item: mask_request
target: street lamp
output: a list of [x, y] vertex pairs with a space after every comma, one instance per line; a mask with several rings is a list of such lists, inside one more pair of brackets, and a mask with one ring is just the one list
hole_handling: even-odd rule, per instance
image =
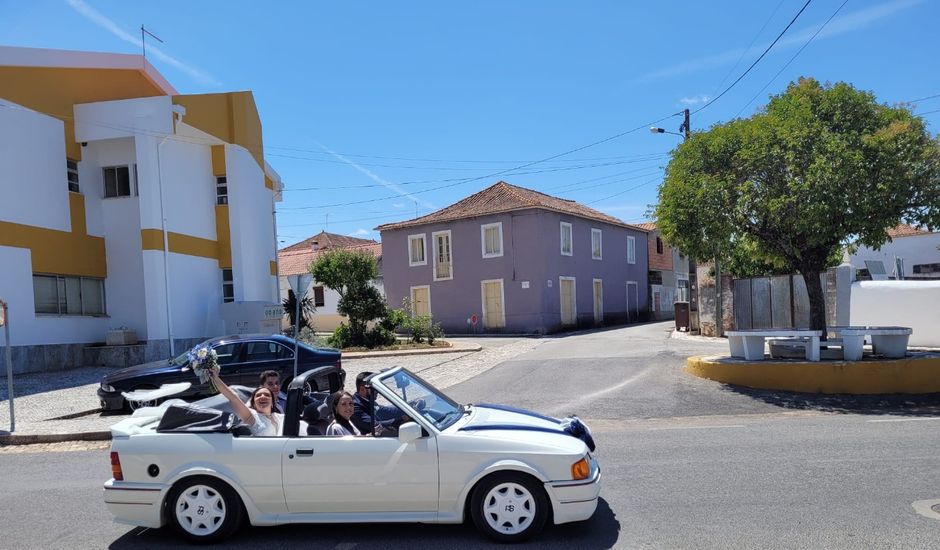
[[[721, 283], [721, 277], [720, 264], [717, 256], [714, 260], [716, 284], [716, 335], [720, 337], [722, 334], [722, 310]], [[671, 134], [683, 137], [686, 142], [690, 136], [690, 113], [689, 109], [683, 109], [684, 122], [679, 126], [679, 132], [670, 132], [662, 128], [653, 126], [649, 129], [651, 133], [658, 134]]]

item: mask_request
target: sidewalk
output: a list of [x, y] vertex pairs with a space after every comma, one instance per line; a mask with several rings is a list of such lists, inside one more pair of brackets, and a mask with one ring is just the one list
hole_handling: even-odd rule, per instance
[[[110, 426], [125, 418], [126, 414], [102, 414], [96, 391], [103, 375], [113, 370], [109, 367], [84, 367], [72, 370], [18, 375], [14, 380], [15, 432], [11, 434], [7, 387], [4, 380], [0, 389], [0, 445], [8, 445], [110, 439]], [[477, 339], [453, 338], [451, 348], [441, 348], [379, 352], [352, 352], [343, 354], [343, 366], [347, 373], [346, 390], [353, 388], [357, 373], [364, 371], [376, 371], [393, 366], [402, 366], [410, 369], [441, 389], [473, 377], [516, 355], [531, 350], [543, 342], [537, 339], [527, 339], [506, 343], [499, 341], [491, 345], [481, 345]]]

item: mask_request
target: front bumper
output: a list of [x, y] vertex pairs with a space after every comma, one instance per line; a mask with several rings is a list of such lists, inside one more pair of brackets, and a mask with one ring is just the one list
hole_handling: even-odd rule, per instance
[[588, 479], [576, 481], [553, 481], [545, 483], [545, 488], [552, 504], [554, 524], [560, 524], [586, 520], [591, 518], [597, 507], [601, 484], [601, 475], [599, 466], [592, 456], [591, 463], [591, 474]]
[[120, 410], [124, 408], [125, 404], [125, 400], [120, 391], [108, 392], [99, 387], [97, 393], [101, 406], [102, 410]]
[[104, 500], [107, 508], [114, 516], [114, 521], [118, 523], [151, 528], [159, 528], [163, 526], [162, 502], [167, 488], [159, 484], [137, 483], [130, 483], [111, 479], [104, 484]]

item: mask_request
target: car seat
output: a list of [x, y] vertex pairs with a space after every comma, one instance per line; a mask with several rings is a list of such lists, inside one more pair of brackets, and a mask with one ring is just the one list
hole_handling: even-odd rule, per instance
[[307, 435], [322, 435], [326, 433], [326, 429], [332, 421], [332, 415], [326, 403], [318, 401], [313, 401], [305, 407], [301, 418], [307, 423]]

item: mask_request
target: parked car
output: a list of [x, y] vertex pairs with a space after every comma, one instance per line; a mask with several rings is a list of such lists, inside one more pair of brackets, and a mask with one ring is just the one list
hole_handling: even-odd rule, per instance
[[[294, 340], [282, 335], [256, 334], [252, 335], [236, 335], [213, 338], [199, 344], [195, 348], [206, 346], [216, 350], [221, 376], [226, 383], [256, 387], [261, 373], [267, 370], [279, 371], [282, 381], [282, 387], [286, 388], [294, 372]], [[189, 382], [193, 385], [178, 397], [193, 397], [210, 394], [208, 383], [201, 383], [191, 370], [188, 350], [176, 358], [151, 362], [115, 371], [104, 376], [97, 391], [102, 408], [107, 411], [155, 405], [153, 402], [131, 402], [124, 399], [122, 393], [147, 389], [155, 389], [165, 384]], [[332, 365], [339, 371], [341, 386], [345, 381], [345, 372], [342, 368], [340, 351], [329, 348], [316, 348], [300, 342], [297, 347], [299, 352], [297, 372], [303, 372], [316, 367]], [[312, 391], [329, 387], [324, 378], [310, 381]]]
[[[536, 535], [549, 520], [555, 524], [588, 520], [595, 512], [602, 481], [590, 431], [575, 417], [559, 419], [498, 405], [460, 405], [410, 371], [397, 367], [375, 374], [367, 380], [377, 395], [404, 413], [394, 437], [308, 436], [301, 415], [308, 378], [317, 375], [315, 370], [298, 376], [290, 385], [282, 435], [269, 437], [247, 436], [232, 414], [220, 411], [216, 425], [196, 417], [192, 425], [184, 425], [189, 412], [165, 404], [160, 408], [141, 409], [112, 427], [111, 463], [113, 478], [104, 484], [104, 501], [117, 522], [156, 529], [168, 524], [183, 537], [196, 542], [215, 542], [230, 536], [245, 518], [254, 526], [306, 523], [406, 522], [456, 524], [470, 517], [483, 534], [502, 542], [517, 542]], [[195, 413], [212, 416], [211, 409], [189, 406]]]

